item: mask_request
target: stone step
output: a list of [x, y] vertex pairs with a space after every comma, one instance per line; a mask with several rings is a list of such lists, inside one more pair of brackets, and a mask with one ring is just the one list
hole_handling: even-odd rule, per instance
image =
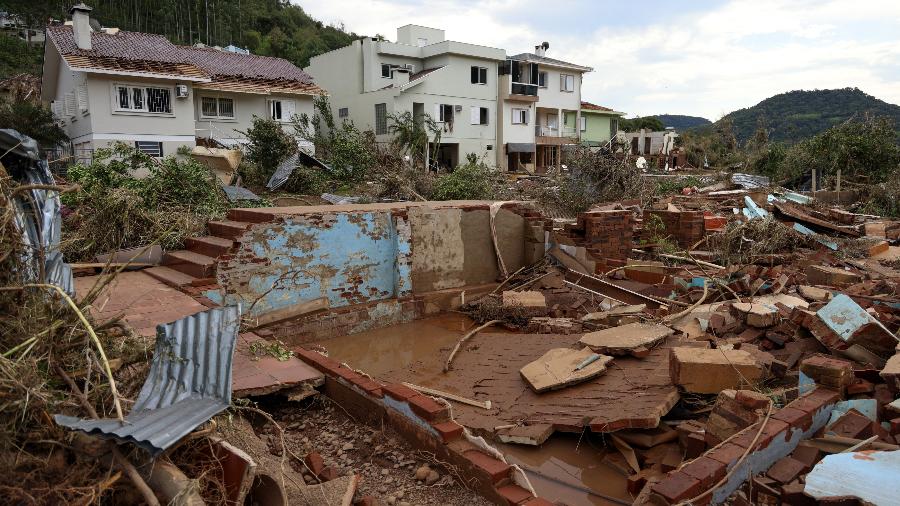
[[163, 265], [196, 278], [208, 278], [214, 276], [216, 264], [215, 258], [209, 256], [186, 250], [176, 250], [165, 254], [163, 261]]
[[230, 251], [234, 244], [233, 240], [215, 236], [204, 236], [200, 237], [190, 237], [185, 240], [185, 248], [190, 251], [215, 258]]
[[240, 221], [254, 223], [262, 223], [272, 221], [275, 216], [274, 214], [261, 208], [235, 208], [228, 211], [228, 220]]
[[234, 239], [241, 235], [250, 227], [251, 223], [241, 221], [223, 220], [221, 221], [212, 221], [208, 222], [208, 227], [211, 235], [227, 239]]
[[156, 266], [143, 270], [143, 272], [171, 287], [178, 288], [183, 286], [190, 285], [193, 280], [198, 279], [190, 275], [165, 266]]

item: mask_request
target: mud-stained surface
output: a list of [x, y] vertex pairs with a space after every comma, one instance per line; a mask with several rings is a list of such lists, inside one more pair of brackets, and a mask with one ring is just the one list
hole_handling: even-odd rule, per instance
[[493, 434], [496, 426], [520, 423], [549, 423], [559, 431], [539, 447], [494, 443], [514, 463], [520, 464], [527, 473], [540, 496], [562, 501], [573, 506], [630, 503], [623, 473], [602, 462], [605, 451], [601, 434], [590, 434], [590, 427], [602, 430], [609, 424], [656, 425], [660, 416], [669, 410], [679, 397], [668, 376], [668, 349], [656, 349], [646, 359], [616, 358], [605, 375], [583, 384], [539, 395], [532, 392], [519, 375], [519, 369], [551, 348], [575, 346], [581, 335], [529, 334], [504, 333], [494, 330], [476, 335], [460, 350], [449, 373], [442, 373], [442, 366], [451, 348], [472, 326], [471, 320], [459, 314], [448, 313], [432, 318], [317, 342], [334, 358], [385, 381], [405, 381], [442, 390], [478, 400], [491, 400], [494, 405], [490, 411], [453, 402], [454, 416], [458, 422], [481, 434]]
[[607, 452], [598, 435], [556, 434], [539, 447], [509, 444], [495, 444], [505, 455], [508, 462], [517, 464], [526, 472], [532, 485], [540, 497], [551, 499], [572, 506], [600, 506], [626, 504], [631, 504], [633, 499], [626, 489], [626, 476], [602, 461]]

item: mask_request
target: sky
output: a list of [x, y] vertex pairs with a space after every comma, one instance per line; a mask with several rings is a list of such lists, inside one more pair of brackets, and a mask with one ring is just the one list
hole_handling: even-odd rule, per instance
[[346, 30], [363, 35], [382, 35], [396, 41], [396, 28], [409, 23], [445, 29], [447, 39], [505, 49], [508, 55], [531, 51], [544, 40], [551, 44], [547, 56], [592, 67], [594, 71], [585, 76], [581, 99], [626, 112], [628, 117], [658, 114], [689, 114], [715, 120], [736, 109], [750, 107], [775, 94], [800, 89], [804, 90], [855, 87], [888, 102], [900, 105], [900, 0], [688, 1], [516, 0], [291, 0], [315, 18], [327, 24], [343, 24]]

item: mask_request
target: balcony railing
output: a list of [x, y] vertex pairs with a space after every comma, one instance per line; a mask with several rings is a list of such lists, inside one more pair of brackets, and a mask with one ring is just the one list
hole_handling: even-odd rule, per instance
[[517, 95], [536, 96], [538, 95], [538, 85], [534, 84], [511, 82], [511, 94]]
[[564, 127], [561, 129], [554, 126], [549, 126], [535, 125], [535, 135], [541, 137], [558, 137], [577, 138], [577, 129], [570, 127]]

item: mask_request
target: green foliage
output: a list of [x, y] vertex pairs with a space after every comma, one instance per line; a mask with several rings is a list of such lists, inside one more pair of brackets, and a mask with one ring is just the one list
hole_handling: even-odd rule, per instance
[[264, 185], [276, 170], [281, 163], [296, 151], [297, 147], [293, 139], [281, 128], [280, 124], [271, 119], [254, 116], [251, 125], [244, 134], [249, 141], [246, 150], [246, 159], [253, 166], [245, 169], [241, 175], [248, 184], [259, 185]]
[[411, 112], [406, 111], [396, 115], [392, 114], [388, 116], [388, 129], [392, 136], [391, 144], [399, 153], [411, 155], [414, 166], [421, 165], [424, 170], [426, 146], [430, 143], [439, 144], [442, 131], [441, 127], [429, 114], [424, 114], [422, 120], [418, 122]]
[[659, 118], [652, 116], [648, 116], [629, 119], [625, 119], [623, 118], [619, 120], [619, 129], [623, 130], [626, 132], [635, 132], [643, 129], [647, 129], [653, 131], [661, 131], [665, 129], [663, 123]]
[[672, 127], [679, 131], [685, 130], [698, 127], [706, 126], [711, 124], [710, 120], [701, 117], [685, 115], [680, 115], [663, 114], [654, 116], [661, 121], [664, 127]]
[[700, 187], [705, 186], [701, 180], [692, 176], [676, 178], [662, 178], [657, 184], [655, 193], [661, 196], [677, 194], [681, 194], [682, 190], [687, 187]]
[[[157, 162], [145, 154], [121, 142], [111, 149], [97, 149], [91, 164], [74, 166], [68, 170], [68, 178], [82, 187], [78, 192], [62, 194], [63, 202], [75, 210], [64, 219], [64, 253], [72, 260], [88, 260], [99, 254], [122, 248], [136, 247], [158, 242], [165, 250], [179, 247], [185, 237], [202, 233], [207, 218], [223, 216], [228, 204], [216, 177], [203, 165], [190, 158], [184, 159], [169, 157]], [[136, 170], [149, 174], [141, 180], [133, 176]]]
[[23, 73], [40, 75], [42, 70], [42, 63], [43, 49], [41, 45], [31, 45], [15, 36], [4, 34], [0, 34], [0, 77], [8, 77]]
[[17, 130], [21, 133], [29, 136], [36, 140], [43, 149], [50, 149], [68, 140], [66, 133], [54, 120], [52, 112], [47, 108], [41, 105], [22, 101], [12, 102], [0, 101], [0, 128], [9, 128]]
[[746, 142], [753, 136], [761, 117], [765, 118], [770, 139], [791, 144], [804, 140], [855, 117], [859, 117], [864, 113], [892, 118], [896, 126], [900, 123], [900, 106], [890, 104], [871, 96], [856, 88], [846, 88], [831, 90], [793, 91], [773, 96], [752, 107], [734, 111], [723, 118], [733, 123], [734, 132], [741, 143]]
[[628, 199], [648, 197], [652, 190], [651, 183], [647, 182], [627, 159], [618, 159], [612, 155], [592, 151], [588, 148], [578, 147], [570, 155], [567, 162], [568, 172], [560, 179], [556, 206], [571, 214], [583, 212], [598, 203]]
[[314, 103], [314, 113], [311, 118], [306, 114], [293, 118], [294, 132], [295, 137], [302, 141], [312, 142], [318, 155], [325, 159], [331, 168], [333, 178], [343, 182], [359, 182], [372, 170], [376, 163], [377, 157], [375, 137], [373, 131], [360, 131], [351, 121], [344, 121], [338, 126], [334, 119], [330, 104], [326, 96], [319, 96]]
[[[226, 46], [230, 44], [249, 48], [255, 54], [285, 58], [301, 68], [308, 66], [310, 57], [351, 44], [359, 36], [346, 32], [342, 26], [328, 26], [312, 18], [298, 5], [287, 0], [247, 0], [235, 1], [183, 0], [94, 0], [89, 3], [93, 9], [91, 15], [99, 20], [103, 26], [113, 26], [125, 30], [161, 34], [176, 44], [191, 44], [202, 42], [208, 45]], [[21, 12], [25, 9], [39, 11], [34, 17], [44, 20], [49, 16], [64, 20], [73, 2], [56, 0], [40, 2], [12, 0], [11, 12]]]
[[494, 194], [494, 182], [498, 174], [483, 162], [478, 160], [476, 155], [470, 153], [465, 164], [457, 166], [452, 172], [442, 175], [435, 181], [432, 196], [432, 200], [478, 200], [491, 199]]
[[711, 126], [679, 133], [679, 145], [685, 149], [689, 163], [696, 167], [729, 167], [744, 161], [746, 155], [741, 152], [729, 121], [722, 121]]

